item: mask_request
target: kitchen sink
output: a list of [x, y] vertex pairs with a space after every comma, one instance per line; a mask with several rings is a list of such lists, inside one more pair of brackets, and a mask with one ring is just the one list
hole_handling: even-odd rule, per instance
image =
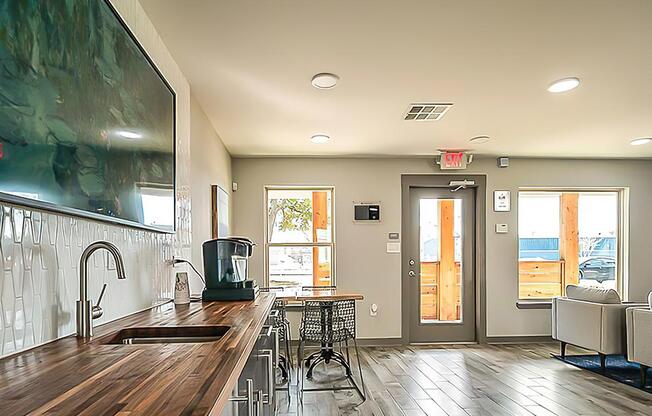
[[161, 326], [157, 327], [135, 327], [122, 329], [113, 337], [106, 344], [121, 344], [125, 345], [140, 344], [181, 343], [206, 343], [218, 341], [229, 331], [230, 326], [177, 326]]

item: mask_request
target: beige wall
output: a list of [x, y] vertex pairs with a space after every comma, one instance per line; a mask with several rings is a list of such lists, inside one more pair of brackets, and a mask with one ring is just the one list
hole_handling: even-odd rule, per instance
[[[233, 160], [233, 177], [240, 187], [234, 194], [234, 233], [251, 237], [260, 245], [252, 260], [251, 276], [263, 276], [263, 256], [261, 248], [264, 242], [263, 201], [265, 185], [335, 185], [336, 223], [336, 274], [338, 287], [346, 291], [359, 291], [365, 294], [365, 299], [359, 306], [359, 335], [364, 338], [401, 337], [401, 316], [400, 255], [385, 253], [388, 232], [401, 232], [401, 173], [438, 173], [431, 159], [413, 158], [396, 159], [238, 158]], [[509, 169], [497, 169], [495, 158], [476, 160], [467, 172], [487, 174], [487, 289], [487, 336], [550, 335], [550, 310], [521, 310], [516, 308], [517, 292], [517, 210], [515, 199], [519, 187], [576, 187], [605, 186], [630, 188], [630, 300], [642, 300], [652, 288], [652, 275], [647, 261], [652, 224], [649, 213], [652, 205], [652, 161], [513, 159]], [[378, 224], [357, 224], [352, 222], [352, 201], [382, 201], [382, 222]], [[499, 190], [512, 190], [512, 211], [508, 213], [493, 213], [492, 191]], [[508, 223], [510, 232], [501, 236], [493, 232], [495, 223]], [[377, 317], [370, 317], [369, 307], [372, 302], [380, 305]]]
[[[201, 271], [203, 270], [202, 243], [211, 238], [211, 185], [219, 185], [231, 195], [231, 157], [213, 127], [205, 113], [195, 99], [191, 96], [190, 108], [191, 162], [192, 216], [192, 262]], [[203, 288], [198, 279], [192, 278], [191, 283], [194, 294]], [[232, 201], [230, 197], [229, 212], [232, 216]]]

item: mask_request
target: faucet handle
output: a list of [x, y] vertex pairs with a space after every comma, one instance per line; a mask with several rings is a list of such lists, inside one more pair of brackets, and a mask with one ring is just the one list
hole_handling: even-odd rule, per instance
[[104, 295], [107, 286], [106, 282], [102, 288], [100, 295], [98, 299], [97, 304], [92, 307], [92, 315], [93, 319], [97, 319], [103, 315], [103, 310], [100, 305]]

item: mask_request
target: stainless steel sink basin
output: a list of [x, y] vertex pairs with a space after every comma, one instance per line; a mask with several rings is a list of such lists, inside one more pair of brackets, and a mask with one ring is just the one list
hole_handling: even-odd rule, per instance
[[137, 344], [180, 343], [205, 343], [218, 341], [227, 333], [230, 328], [229, 326], [194, 326], [162, 327], [140, 327], [126, 328], [120, 331], [106, 343], [111, 344], [122, 344], [126, 345]]

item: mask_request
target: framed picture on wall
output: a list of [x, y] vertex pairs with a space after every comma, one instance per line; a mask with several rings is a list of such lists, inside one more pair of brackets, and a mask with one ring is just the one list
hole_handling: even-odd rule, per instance
[[229, 194], [221, 187], [217, 185], [211, 185], [211, 217], [212, 233], [211, 231], [212, 238], [221, 238], [229, 236]]
[[494, 212], [509, 212], [511, 209], [511, 192], [507, 190], [495, 190], [494, 193]]

